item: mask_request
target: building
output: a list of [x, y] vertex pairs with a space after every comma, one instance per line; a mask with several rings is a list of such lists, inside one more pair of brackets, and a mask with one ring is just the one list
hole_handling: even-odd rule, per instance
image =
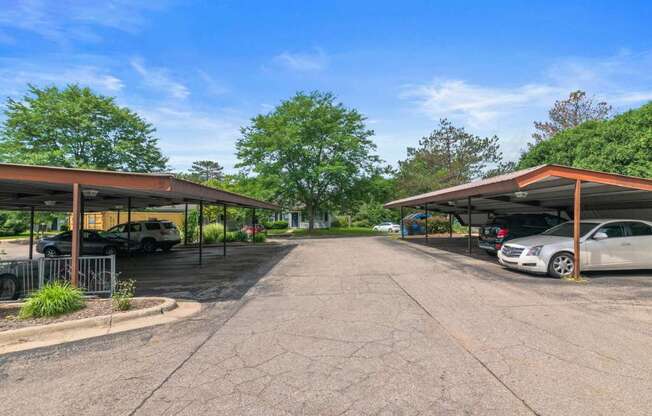
[[[305, 229], [309, 228], [308, 216], [304, 209], [296, 209], [285, 212], [276, 212], [270, 219], [274, 221], [287, 221], [289, 228], [301, 228]], [[321, 228], [331, 228], [332, 214], [327, 210], [318, 210], [315, 216], [314, 224], [314, 228], [318, 229]]]
[[[83, 228], [89, 230], [107, 230], [119, 224], [127, 222], [127, 212], [123, 210], [120, 211], [115, 210], [111, 211], [89, 212], [84, 214], [84, 223]], [[145, 210], [131, 211], [131, 221], [158, 220], [166, 220], [171, 221], [181, 228], [184, 221], [184, 206], [168, 206], [170, 207], [152, 208]], [[69, 227], [73, 227], [72, 226], [69, 218]]]

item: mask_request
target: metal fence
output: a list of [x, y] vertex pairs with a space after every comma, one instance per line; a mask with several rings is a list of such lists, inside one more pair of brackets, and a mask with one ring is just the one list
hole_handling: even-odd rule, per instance
[[[42, 287], [45, 283], [57, 281], [71, 281], [72, 264], [71, 256], [62, 257], [43, 258], [32, 260], [0, 261], [0, 274], [9, 273], [17, 277], [19, 285], [19, 296], [26, 296]], [[115, 256], [83, 256], [79, 258], [78, 277], [78, 287], [88, 294], [110, 295], [114, 292], [116, 281]]]

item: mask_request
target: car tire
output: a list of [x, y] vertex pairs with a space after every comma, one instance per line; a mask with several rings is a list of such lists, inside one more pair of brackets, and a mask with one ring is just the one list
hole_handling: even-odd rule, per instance
[[497, 257], [497, 251], [485, 250], [486, 254], [492, 257]]
[[117, 255], [117, 248], [113, 246], [108, 246], [104, 248], [103, 253], [106, 256]]
[[18, 280], [16, 276], [10, 273], [0, 274], [0, 300], [14, 300], [18, 298], [19, 293], [19, 289]]
[[60, 253], [58, 249], [54, 247], [46, 247], [43, 251], [43, 253], [46, 258], [50, 258], [59, 256], [61, 254]]
[[172, 249], [172, 245], [167, 244], [162, 246], [162, 251], [164, 252], [168, 252]]
[[156, 241], [153, 239], [146, 239], [141, 242], [141, 243], [143, 251], [148, 254], [153, 253], [156, 251], [157, 247]]
[[574, 268], [574, 257], [572, 253], [568, 252], [561, 252], [554, 255], [550, 260], [548, 266], [548, 274], [553, 277], [560, 278], [573, 274]]

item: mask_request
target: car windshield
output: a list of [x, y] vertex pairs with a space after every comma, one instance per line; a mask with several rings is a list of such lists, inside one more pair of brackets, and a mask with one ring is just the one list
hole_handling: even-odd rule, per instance
[[[573, 237], [573, 230], [574, 226], [573, 222], [567, 222], [549, 229], [543, 232], [542, 235], [556, 236], [561, 237]], [[599, 223], [591, 222], [580, 222], [580, 236], [583, 236], [599, 225]]]

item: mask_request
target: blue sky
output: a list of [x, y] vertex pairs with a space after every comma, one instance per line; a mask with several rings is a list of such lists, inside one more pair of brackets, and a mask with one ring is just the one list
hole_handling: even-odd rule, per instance
[[124, 0], [95, 2], [77, 1], [0, 0], [0, 92], [4, 98], [21, 96], [28, 82], [39, 85], [75, 83], [86, 85], [103, 94], [114, 96], [120, 104], [133, 108], [157, 127], [157, 136], [174, 169], [186, 169], [195, 159], [217, 159], [231, 172], [236, 161], [233, 147], [241, 126], [258, 113], [270, 111], [281, 100], [300, 90], [331, 90], [346, 106], [355, 107], [368, 117], [369, 128], [375, 129], [379, 155], [392, 165], [405, 156], [407, 146], [413, 146], [436, 126], [438, 118], [447, 117], [479, 136], [498, 134], [506, 158], [515, 160], [531, 136], [533, 120], [543, 120], [552, 103], [578, 88], [612, 104], [620, 112], [652, 100], [652, 8], [648, 2], [559, 1], [448, 2], [440, 1], [334, 1], [324, 2], [288, 1], [195, 1], [135, 2]]

